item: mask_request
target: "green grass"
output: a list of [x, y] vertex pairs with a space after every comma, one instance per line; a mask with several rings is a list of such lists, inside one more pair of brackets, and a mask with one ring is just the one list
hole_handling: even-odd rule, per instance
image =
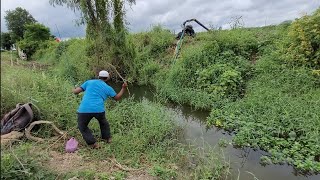
[[[2, 63], [1, 79], [1, 115], [15, 107], [15, 104], [27, 102], [31, 100], [40, 108], [41, 114], [40, 119], [54, 122], [59, 128], [67, 132], [69, 136], [75, 137], [80, 143], [79, 155], [84, 158], [86, 162], [94, 165], [93, 168], [101, 161], [106, 161], [110, 158], [114, 157], [122, 164], [132, 168], [144, 168], [150, 174], [166, 180], [168, 177], [181, 178], [186, 178], [195, 176], [199, 177], [208, 176], [208, 172], [204, 173], [201, 169], [205, 167], [211, 171], [211, 176], [217, 178], [228, 172], [228, 164], [222, 160], [215, 154], [211, 153], [206, 156], [197, 155], [195, 148], [186, 146], [177, 142], [180, 135], [180, 129], [173, 123], [174, 113], [170, 111], [158, 103], [146, 101], [136, 102], [131, 99], [124, 99], [119, 102], [107, 101], [107, 117], [110, 123], [113, 136], [113, 141], [111, 145], [101, 143], [102, 149], [94, 151], [87, 147], [85, 143], [77, 129], [76, 110], [79, 104], [80, 98], [70, 93], [73, 87], [69, 81], [60, 77], [52, 75], [52, 72], [46, 72], [37, 70], [33, 70], [23, 66], [11, 66], [6, 59], [6, 63]], [[59, 141], [56, 146], [51, 146], [54, 141], [49, 141], [45, 143], [34, 143], [24, 139], [21, 142], [12, 146], [14, 153], [7, 147], [2, 147], [1, 156], [4, 161], [1, 161], [2, 179], [10, 179], [15, 173], [17, 178], [41, 177], [45, 176], [53, 179], [58, 176], [62, 178], [67, 178], [71, 175], [88, 177], [90, 179], [95, 177], [99, 172], [91, 169], [87, 171], [79, 170], [73, 170], [69, 172], [59, 172], [42, 165], [46, 164], [50, 155], [46, 148], [51, 147], [50, 149], [64, 154], [64, 141]], [[49, 139], [52, 135], [52, 129], [46, 126], [42, 126], [33, 132], [34, 136], [38, 136]], [[97, 121], [93, 120], [90, 125], [95, 135], [99, 141], [100, 131]], [[110, 176], [121, 178], [128, 174], [121, 171], [118, 171], [111, 174], [101, 174], [101, 176], [106, 178]], [[191, 155], [200, 160], [195, 166], [190, 167], [186, 166]], [[216, 159], [214, 168], [206, 159], [208, 156]], [[23, 167], [13, 155], [15, 154], [23, 164], [29, 164]], [[42, 154], [41, 156], [31, 152], [38, 152]]]

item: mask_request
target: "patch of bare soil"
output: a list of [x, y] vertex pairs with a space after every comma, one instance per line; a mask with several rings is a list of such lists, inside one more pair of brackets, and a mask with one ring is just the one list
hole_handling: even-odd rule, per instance
[[[50, 151], [48, 161], [44, 165], [49, 169], [60, 174], [66, 174], [70, 172], [88, 170], [94, 171], [98, 173], [105, 173], [110, 174], [116, 171], [125, 171], [128, 173], [128, 177], [125, 179], [132, 180], [153, 180], [158, 179], [148, 174], [145, 169], [131, 169], [121, 165], [115, 159], [111, 159], [100, 161], [94, 162], [86, 160], [79, 154], [77, 152], [73, 153], [62, 153], [55, 151]], [[78, 176], [73, 178], [78, 179]]]
[[157, 178], [150, 175], [145, 172], [140, 172], [138, 173], [134, 173], [129, 175], [126, 179], [129, 180], [156, 180]]
[[83, 170], [87, 169], [87, 165], [84, 161], [82, 157], [76, 153], [66, 153], [62, 154], [58, 152], [54, 151], [50, 151], [52, 152], [49, 152], [49, 159], [46, 165], [48, 168], [54, 171], [61, 173], [65, 173], [76, 170]]

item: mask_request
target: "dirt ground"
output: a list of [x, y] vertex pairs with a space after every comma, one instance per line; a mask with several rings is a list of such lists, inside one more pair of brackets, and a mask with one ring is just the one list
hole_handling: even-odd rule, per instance
[[[115, 159], [111, 159], [95, 162], [91, 162], [87, 161], [80, 155], [77, 152], [73, 153], [62, 153], [55, 151], [49, 151], [49, 157], [48, 162], [44, 164], [47, 168], [60, 174], [66, 174], [69, 172], [75, 171], [90, 170], [94, 171], [98, 173], [105, 173], [110, 174], [117, 171], [126, 171], [128, 175], [126, 179], [129, 180], [155, 180], [158, 178], [149, 175], [145, 169], [138, 170], [129, 168], [121, 165]], [[82, 179], [80, 177], [74, 177], [70, 179], [72, 180]]]

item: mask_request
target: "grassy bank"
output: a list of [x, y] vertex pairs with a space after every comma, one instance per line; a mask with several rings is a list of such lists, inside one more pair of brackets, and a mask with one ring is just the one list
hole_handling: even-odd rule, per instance
[[265, 150], [270, 153], [270, 156], [265, 156], [261, 158], [263, 164], [277, 163], [288, 163], [296, 167], [303, 172], [307, 171], [316, 172], [320, 172], [320, 147], [319, 149], [320, 140], [319, 136], [320, 130], [320, 88], [315, 84], [316, 80], [309, 69], [303, 68], [289, 68], [280, 64], [274, 60], [277, 57], [267, 56], [257, 61], [256, 73], [256, 77], [251, 80], [248, 85], [246, 94], [244, 98], [238, 101], [225, 104], [218, 108], [214, 108], [208, 118], [208, 124], [217, 126], [232, 132], [236, 134], [232, 142], [239, 146], [247, 146]]
[[[49, 138], [53, 135], [50, 127], [42, 126], [33, 132], [37, 136], [49, 139], [46, 143], [35, 143], [25, 139], [8, 147], [2, 147], [1, 156], [1, 179], [10, 179], [14, 178], [25, 179], [39, 179], [43, 178], [50, 179], [66, 179], [77, 176], [87, 179], [108, 179], [112, 177], [119, 179], [134, 177], [156, 177], [162, 179], [176, 178], [180, 179], [217, 178], [225, 177], [228, 172], [228, 165], [215, 154], [199, 154], [194, 148], [179, 144], [177, 139], [181, 134], [178, 127], [173, 123], [174, 114], [158, 103], [146, 101], [136, 102], [129, 98], [119, 102], [107, 101], [107, 117], [110, 123], [114, 142], [110, 145], [101, 143], [102, 148], [98, 150], [92, 150], [87, 147], [76, 127], [76, 110], [79, 103], [80, 97], [71, 94], [72, 84], [66, 79], [51, 75], [54, 73], [35, 69], [31, 69], [27, 66], [11, 64], [2, 53], [1, 72], [1, 109], [3, 114], [14, 107], [17, 103], [33, 101], [40, 109], [41, 115], [39, 119], [52, 121], [61, 129], [68, 132], [68, 137], [75, 137], [80, 143], [80, 148], [76, 154], [64, 154], [65, 140], [55, 141]], [[94, 133], [98, 138], [100, 130], [97, 122], [93, 121], [90, 125]], [[190, 158], [194, 163], [190, 165]], [[132, 168], [136, 170], [124, 170]], [[210, 161], [207, 157], [211, 157]]]

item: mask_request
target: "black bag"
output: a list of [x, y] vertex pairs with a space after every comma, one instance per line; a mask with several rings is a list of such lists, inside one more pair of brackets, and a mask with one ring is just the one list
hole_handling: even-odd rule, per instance
[[32, 103], [20, 104], [21, 103], [17, 104], [15, 109], [12, 110], [3, 117], [1, 121], [1, 135], [3, 135], [11, 132], [12, 131], [19, 131], [23, 130], [32, 122], [34, 118], [34, 114], [32, 108]]

